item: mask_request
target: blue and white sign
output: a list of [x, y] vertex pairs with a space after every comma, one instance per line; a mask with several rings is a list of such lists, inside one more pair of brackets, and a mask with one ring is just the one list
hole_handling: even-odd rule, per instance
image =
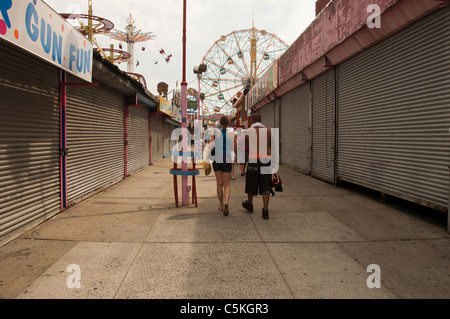
[[43, 1], [39, 0], [0, 0], [0, 38], [10, 42], [69, 72], [91, 83], [92, 79], [93, 47], [91, 42], [87, 40], [85, 36], [72, 27], [69, 23]]

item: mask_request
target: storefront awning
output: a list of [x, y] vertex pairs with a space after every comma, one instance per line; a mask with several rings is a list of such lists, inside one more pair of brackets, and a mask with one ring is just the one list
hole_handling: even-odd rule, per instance
[[137, 104], [141, 104], [146, 106], [150, 108], [156, 108], [157, 104], [157, 103], [147, 96], [138, 92], [136, 93], [137, 103]]

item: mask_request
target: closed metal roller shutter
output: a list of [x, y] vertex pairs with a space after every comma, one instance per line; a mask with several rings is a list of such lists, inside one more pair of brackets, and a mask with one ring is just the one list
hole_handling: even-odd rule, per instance
[[338, 81], [339, 85], [338, 140], [338, 178], [442, 210], [447, 210], [449, 193], [449, 182], [448, 167], [450, 156], [449, 124], [450, 120], [450, 6], [437, 11], [339, 66]]
[[128, 131], [128, 137], [127, 160], [128, 174], [132, 174], [148, 166], [149, 166], [149, 115], [149, 109], [146, 107], [129, 106]]
[[166, 156], [170, 156], [171, 148], [173, 147], [174, 143], [174, 141], [171, 141], [171, 135], [173, 131], [174, 127], [173, 125], [166, 121], [165, 124], [166, 133], [165, 134], [167, 146], [167, 148], [165, 147], [164, 151]]
[[152, 115], [151, 118], [151, 155], [152, 163], [154, 163], [162, 158], [163, 154], [162, 155], [163, 139], [162, 141], [163, 132], [162, 117], [157, 115]]
[[335, 71], [333, 68], [312, 81], [312, 156], [311, 175], [317, 178], [334, 183], [334, 167], [335, 133]]
[[61, 207], [59, 132], [59, 69], [52, 66], [28, 54], [5, 43], [0, 40], [0, 99], [0, 233], [0, 241], [5, 242], [19, 235], [51, 215], [58, 213]]
[[281, 99], [277, 99], [273, 102], [275, 103], [274, 112], [275, 115], [274, 120], [274, 128], [280, 128], [280, 115], [281, 103]]
[[[124, 175], [124, 111], [125, 99], [120, 95], [100, 85], [99, 87], [82, 87], [67, 93], [67, 145], [69, 152], [67, 159], [67, 188], [68, 204], [70, 205], [91, 195], [95, 192], [123, 179]], [[74, 78], [67, 81], [74, 82]]]
[[[169, 149], [168, 153], [172, 152], [172, 148], [174, 147], [177, 142], [176, 140], [172, 140], [172, 137], [173, 131], [177, 129], [178, 127], [174, 125], [171, 125], [170, 123], [169, 127], [170, 127], [169, 144]], [[167, 123], [166, 123], [167, 125], [169, 124]]]
[[275, 115], [275, 104], [276, 103], [272, 102], [259, 109], [258, 112], [260, 113], [261, 117], [261, 123], [267, 127], [269, 129], [270, 129], [274, 127]]
[[281, 163], [295, 170], [308, 175], [310, 171], [310, 135], [309, 131], [310, 123], [310, 85], [306, 84], [282, 96], [281, 101], [281, 121], [280, 125], [281, 137]]
[[169, 123], [165, 122], [164, 121], [163, 127], [164, 125], [164, 143], [163, 156], [167, 156], [170, 151], [170, 142], [171, 126]]

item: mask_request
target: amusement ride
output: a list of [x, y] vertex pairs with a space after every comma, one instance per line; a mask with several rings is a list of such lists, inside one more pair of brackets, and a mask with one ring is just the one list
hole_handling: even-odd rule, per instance
[[[135, 50], [135, 44], [141, 42], [141, 43], [156, 39], [157, 36], [150, 32], [142, 32], [142, 30], [136, 30], [135, 23], [136, 22], [131, 13], [126, 21], [127, 25], [124, 31], [114, 30], [114, 24], [110, 20], [97, 16], [93, 15], [93, 9], [92, 0], [88, 0], [88, 14], [70, 13], [60, 13], [61, 16], [67, 20], [77, 20], [78, 24], [73, 26], [87, 37], [96, 46], [96, 50], [102, 54], [104, 58], [108, 60], [112, 63], [118, 63], [127, 62], [127, 74], [139, 81], [143, 86], [147, 87], [144, 76], [134, 71], [136, 51]], [[119, 44], [119, 49], [115, 49], [113, 44], [108, 48], [102, 48], [96, 39], [96, 35], [107, 35], [111, 38], [120, 42], [125, 42], [127, 45], [127, 51], [122, 50], [122, 43]], [[173, 54], [167, 54], [163, 48], [159, 47], [159, 52], [164, 58], [167, 63], [169, 63]], [[144, 52], [146, 49], [143, 45], [141, 49]], [[136, 68], [139, 64], [139, 61], [136, 61]], [[157, 60], [154, 64], [158, 64]]]
[[[203, 93], [201, 104], [202, 114], [212, 116], [221, 114], [234, 115], [233, 102], [254, 85], [258, 78], [290, 47], [275, 34], [255, 28], [253, 23], [252, 28], [232, 32], [219, 38], [210, 48], [202, 59], [202, 64], [206, 66], [206, 70], [199, 79], [199, 91]], [[78, 20], [78, 26], [74, 26], [92, 42], [96, 45], [96, 50], [112, 63], [127, 62], [127, 74], [134, 78], [146, 87], [145, 77], [134, 71], [134, 67], [139, 65], [139, 61], [135, 60], [136, 54], [135, 43], [143, 43], [158, 38], [151, 32], [142, 32], [142, 30], [136, 30], [135, 20], [131, 14], [127, 18], [125, 31], [114, 30], [114, 24], [107, 19], [93, 15], [92, 0], [88, 0], [88, 14], [60, 13], [66, 20]], [[95, 35], [107, 35], [111, 38], [120, 42], [118, 50], [112, 45], [108, 48], [101, 48], [96, 39]], [[173, 55], [165, 52], [163, 48], [159, 47], [159, 52], [169, 64]], [[122, 42], [127, 43], [127, 51], [122, 50]], [[194, 106], [196, 97], [190, 102]], [[140, 49], [145, 52], [145, 46]]]
[[212, 115], [218, 113], [229, 115], [234, 115], [233, 106], [233, 100], [239, 98], [244, 92], [244, 90], [251, 88], [257, 80], [287, 49], [288, 45], [276, 35], [263, 30], [256, 29], [254, 26], [250, 29], [235, 31], [223, 36], [213, 44], [202, 59], [202, 63], [207, 65], [207, 70], [200, 79], [201, 84], [200, 89], [205, 95], [203, 106], [205, 114]]

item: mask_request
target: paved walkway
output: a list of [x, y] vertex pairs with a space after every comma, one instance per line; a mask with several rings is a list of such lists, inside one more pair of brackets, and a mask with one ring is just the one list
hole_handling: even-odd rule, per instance
[[[230, 216], [224, 217], [218, 210], [214, 177], [201, 175], [198, 179], [199, 208], [193, 206], [176, 208], [174, 204], [172, 180], [169, 174], [170, 159], [164, 159], [120, 183], [70, 208], [0, 248], [0, 298], [149, 298], [153, 299], [196, 298], [271, 299], [288, 298], [450, 298], [450, 235], [446, 230], [446, 215], [440, 213], [435, 216], [430, 212], [404, 203], [382, 202], [377, 193], [349, 186], [337, 188], [284, 167], [279, 168], [285, 190], [270, 199], [270, 220], [261, 219], [261, 198], [255, 200], [255, 213], [249, 214], [240, 206], [244, 197], [244, 179], [237, 168], [236, 180], [232, 182]], [[380, 266], [381, 288], [368, 289], [367, 280], [371, 274], [366, 269], [371, 263]], [[81, 288], [68, 288], [76, 274], [69, 265], [79, 267]]]

